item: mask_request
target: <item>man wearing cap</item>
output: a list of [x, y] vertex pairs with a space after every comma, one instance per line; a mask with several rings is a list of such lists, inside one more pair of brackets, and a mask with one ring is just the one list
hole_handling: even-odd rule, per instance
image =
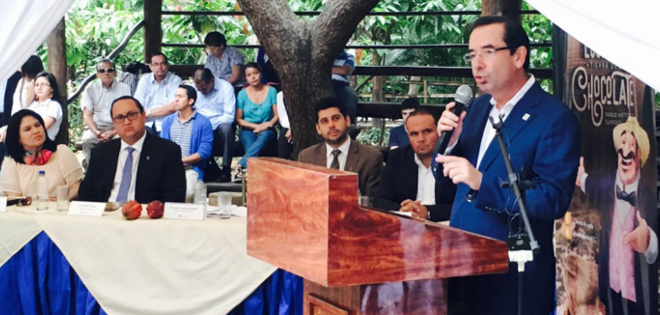
[[589, 201], [601, 214], [602, 229], [600, 235], [598, 264], [599, 268], [599, 295], [609, 314], [649, 314], [650, 310], [645, 308], [657, 305], [657, 266], [658, 244], [657, 235], [655, 231], [657, 219], [656, 203], [654, 194], [651, 190], [640, 187], [641, 169], [645, 164], [649, 155], [650, 145], [647, 133], [639, 124], [636, 118], [631, 116], [627, 121], [616, 126], [613, 131], [613, 140], [618, 159], [616, 171], [602, 178], [588, 175], [585, 171], [583, 159], [581, 159], [576, 183], [587, 196]]

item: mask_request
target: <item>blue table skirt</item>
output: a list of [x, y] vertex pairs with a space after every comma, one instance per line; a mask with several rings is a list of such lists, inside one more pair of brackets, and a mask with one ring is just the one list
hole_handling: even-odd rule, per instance
[[[34, 314], [53, 315], [66, 314], [79, 314], [89, 315], [106, 314], [82, 282], [59, 249], [44, 232], [41, 232], [0, 268], [0, 314], [7, 315]], [[246, 299], [228, 314], [232, 315], [273, 314], [302, 315], [303, 283], [301, 278], [282, 270], [278, 270], [266, 280]]]

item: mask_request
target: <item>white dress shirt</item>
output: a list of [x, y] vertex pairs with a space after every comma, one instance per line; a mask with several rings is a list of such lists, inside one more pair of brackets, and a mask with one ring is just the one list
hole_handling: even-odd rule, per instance
[[[112, 189], [108, 202], [115, 202], [117, 198], [119, 187], [121, 183], [123, 170], [125, 164], [128, 156], [128, 152], [126, 149], [130, 146], [121, 139], [121, 143], [116, 171]], [[146, 135], [146, 131], [143, 136], [136, 143], [131, 146], [135, 149], [132, 154], [133, 156], [133, 163], [131, 181], [127, 199], [128, 201], [135, 200], [135, 187], [138, 167], [141, 153]]]
[[[506, 103], [501, 109], [497, 108], [495, 100], [491, 97], [490, 102], [492, 106], [489, 116], [493, 118], [496, 123], [501, 119], [503, 122], [508, 118], [508, 114], [512, 111], [515, 106], [529, 90], [535, 82], [535, 78], [532, 74], [520, 90], [515, 94], [513, 98]], [[485, 152], [496, 135], [496, 132], [489, 120], [486, 123], [481, 141], [477, 163], [475, 167], [478, 169], [481, 161]], [[456, 143], [446, 149], [444, 154], [450, 154], [451, 150], [455, 147]]]
[[[142, 104], [145, 109], [150, 111], [166, 104], [174, 100], [175, 98], [175, 92], [182, 83], [182, 79], [178, 76], [170, 72], [168, 72], [165, 78], [159, 83], [157, 82], [153, 73], [142, 76], [138, 83], [134, 97]], [[156, 128], [160, 130], [163, 117], [153, 118], [155, 117], [148, 117], [146, 126], [152, 126], [154, 121], [156, 123]]]
[[194, 105], [195, 110], [210, 120], [214, 131], [216, 129], [222, 124], [231, 124], [234, 122], [235, 116], [236, 101], [234, 93], [234, 87], [226, 80], [215, 78], [214, 86], [210, 93], [205, 95], [195, 88], [197, 92], [197, 99]]
[[[349, 149], [351, 141], [350, 137], [347, 137], [347, 141], [344, 143], [338, 148], [336, 148], [342, 152], [338, 155], [338, 157], [339, 165], [340, 165], [339, 169], [344, 170], [346, 164], [347, 156]], [[331, 165], [334, 158], [334, 157], [331, 151], [336, 150], [326, 143], [327, 157], [327, 162], [326, 167], [330, 168]]]
[[414, 154], [414, 160], [418, 167], [418, 171], [417, 192], [416, 200], [421, 202], [422, 205], [436, 205], [435, 192], [435, 186], [436, 182], [431, 167], [426, 167], [416, 154]]
[[288, 117], [284, 103], [283, 97], [283, 93], [278, 91], [277, 96], [277, 110], [279, 122], [282, 128], [290, 129], [290, 126]]

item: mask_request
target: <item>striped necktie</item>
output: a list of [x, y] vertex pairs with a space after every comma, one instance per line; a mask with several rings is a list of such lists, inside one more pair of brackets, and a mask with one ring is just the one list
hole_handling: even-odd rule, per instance
[[333, 154], [333, 159], [330, 167], [331, 169], [335, 169], [339, 170], [340, 168], [340, 166], [338, 158], [339, 154], [341, 154], [341, 151], [337, 149], [336, 149], [331, 152], [332, 156]]

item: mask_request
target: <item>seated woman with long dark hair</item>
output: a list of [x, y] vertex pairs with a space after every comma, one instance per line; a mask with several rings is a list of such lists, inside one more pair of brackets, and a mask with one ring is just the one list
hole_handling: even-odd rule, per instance
[[0, 189], [8, 196], [34, 196], [36, 191], [36, 180], [39, 175], [39, 171], [44, 171], [48, 182], [49, 199], [56, 200], [56, 187], [62, 185], [69, 186], [69, 199], [74, 199], [77, 195], [79, 186], [83, 176], [82, 167], [71, 150], [66, 145], [57, 145], [48, 137], [44, 122], [41, 116], [32, 110], [24, 109], [11, 116], [8, 126], [5, 142], [7, 157], [3, 160], [0, 176]]
[[59, 131], [63, 115], [63, 112], [60, 104], [64, 101], [62, 96], [59, 91], [55, 77], [51, 74], [47, 72], [41, 72], [36, 77], [34, 83], [35, 95], [35, 99], [27, 108], [39, 114], [43, 119], [46, 130], [50, 139], [54, 140]]
[[261, 69], [259, 65], [255, 63], [247, 63], [245, 70], [245, 74], [249, 85], [239, 92], [237, 99], [236, 121], [239, 126], [241, 126], [240, 139], [245, 149], [245, 153], [239, 164], [243, 169], [247, 169], [247, 158], [258, 156], [267, 143], [275, 139], [276, 135], [274, 127], [278, 120], [278, 116], [276, 107], [277, 99], [276, 100], [277, 93], [276, 89], [270, 86], [263, 84], [261, 80]]

